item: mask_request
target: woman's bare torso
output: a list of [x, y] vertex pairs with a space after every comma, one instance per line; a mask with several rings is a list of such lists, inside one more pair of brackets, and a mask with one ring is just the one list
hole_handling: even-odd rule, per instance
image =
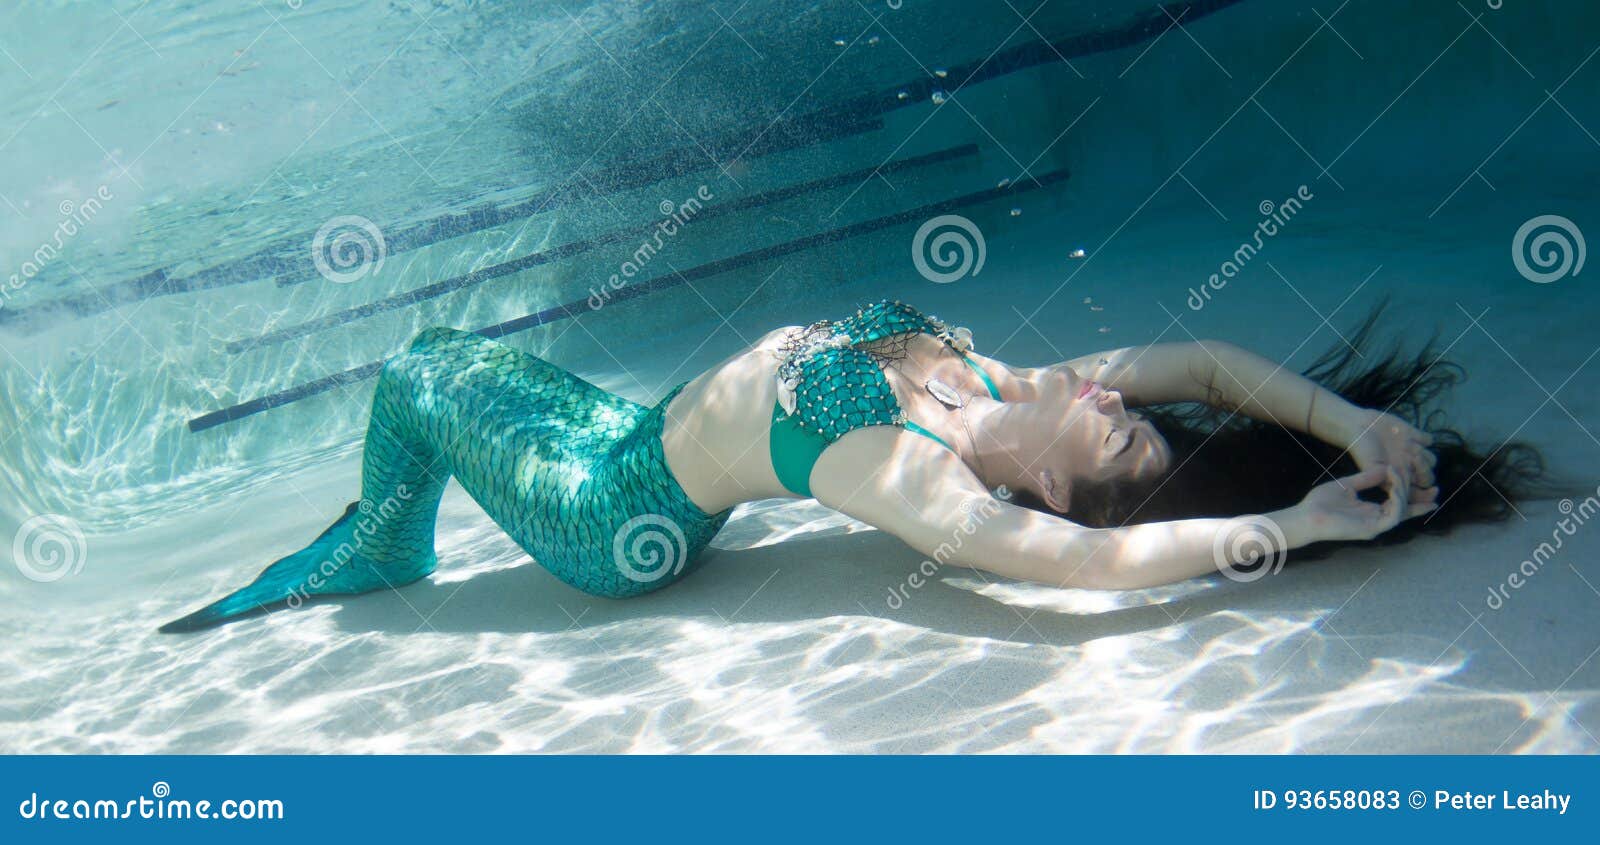
[[[777, 355], [788, 335], [801, 327], [790, 326], [770, 331], [749, 348], [721, 362], [689, 382], [669, 406], [662, 436], [668, 466], [691, 500], [710, 513], [747, 501], [795, 495], [780, 484], [771, 464], [769, 438], [772, 415], [777, 398]], [[916, 335], [906, 347], [904, 357], [884, 370], [906, 415], [967, 456], [971, 447], [958, 414], [945, 407], [922, 388], [929, 379], [936, 378], [968, 395], [986, 395], [986, 389], [976, 373], [942, 342], [928, 335]]]

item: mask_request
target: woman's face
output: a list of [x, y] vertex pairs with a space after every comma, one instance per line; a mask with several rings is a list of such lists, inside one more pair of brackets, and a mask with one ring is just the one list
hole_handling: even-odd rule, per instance
[[1023, 447], [1024, 454], [1036, 455], [1035, 469], [1027, 480], [1037, 494], [1058, 511], [1066, 512], [1073, 482], [1101, 482], [1120, 479], [1141, 480], [1160, 476], [1171, 466], [1172, 454], [1169, 446], [1150, 422], [1124, 408], [1121, 394], [1063, 368], [1054, 379], [1042, 385], [1041, 394], [1033, 405]]

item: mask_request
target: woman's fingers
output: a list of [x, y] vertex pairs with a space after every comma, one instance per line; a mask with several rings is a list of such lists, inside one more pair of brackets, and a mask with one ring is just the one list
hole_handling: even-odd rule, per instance
[[1349, 476], [1339, 479], [1341, 486], [1356, 492], [1367, 490], [1383, 485], [1386, 481], [1390, 473], [1389, 468], [1381, 463], [1373, 466]]
[[1428, 433], [1417, 426], [1405, 421], [1401, 421], [1408, 439], [1429, 446], [1432, 442], [1432, 436]]
[[1401, 490], [1409, 490], [1414, 480], [1414, 465], [1402, 456], [1397, 456], [1398, 460], [1389, 462], [1384, 465], [1394, 479], [1394, 488]]
[[1380, 521], [1381, 527], [1379, 533], [1397, 525], [1409, 510], [1409, 502], [1408, 498], [1409, 482], [1394, 467], [1387, 467], [1385, 485], [1388, 495], [1382, 506]]
[[1417, 486], [1424, 487], [1432, 486], [1435, 479], [1433, 468], [1433, 464], [1419, 456], [1412, 461], [1413, 479]]
[[1423, 502], [1413, 502], [1409, 507], [1406, 518], [1409, 519], [1427, 514], [1437, 509], [1437, 504], [1433, 502], [1421, 503]]

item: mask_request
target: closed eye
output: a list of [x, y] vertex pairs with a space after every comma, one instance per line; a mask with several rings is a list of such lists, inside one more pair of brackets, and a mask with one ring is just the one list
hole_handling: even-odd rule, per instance
[[1130, 429], [1125, 432], [1124, 442], [1122, 446], [1113, 457], [1118, 457], [1129, 450], [1133, 444], [1135, 434], [1138, 429]]
[[1108, 434], [1102, 447], [1110, 451], [1113, 447], [1113, 438], [1121, 437], [1120, 443], [1115, 445], [1114, 450], [1109, 457], [1115, 459], [1130, 449], [1133, 444], [1135, 429], [1119, 429], [1113, 428]]

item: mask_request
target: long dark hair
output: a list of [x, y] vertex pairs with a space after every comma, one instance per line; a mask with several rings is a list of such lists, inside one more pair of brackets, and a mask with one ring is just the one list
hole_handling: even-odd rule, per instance
[[[1167, 477], [1141, 482], [1117, 481], [1077, 487], [1067, 518], [1084, 525], [1106, 527], [1155, 521], [1265, 513], [1296, 504], [1314, 485], [1358, 470], [1349, 455], [1311, 436], [1210, 405], [1190, 403], [1139, 408], [1173, 448], [1173, 470]], [[1371, 542], [1386, 545], [1406, 542], [1420, 534], [1443, 534], [1460, 524], [1503, 521], [1513, 514], [1517, 500], [1555, 494], [1563, 488], [1551, 479], [1539, 450], [1523, 442], [1507, 441], [1487, 449], [1473, 445], [1449, 425], [1439, 404], [1444, 395], [1467, 376], [1462, 367], [1443, 358], [1434, 339], [1413, 355], [1396, 345], [1375, 353], [1373, 347], [1384, 306], [1379, 305], [1359, 326], [1304, 371], [1304, 375], [1359, 406], [1387, 411], [1432, 434], [1440, 507], [1429, 515], [1408, 520]], [[1347, 543], [1319, 543], [1291, 553], [1291, 557], [1313, 557]], [[1044, 510], [1042, 503], [1025, 498], [1021, 503]]]

